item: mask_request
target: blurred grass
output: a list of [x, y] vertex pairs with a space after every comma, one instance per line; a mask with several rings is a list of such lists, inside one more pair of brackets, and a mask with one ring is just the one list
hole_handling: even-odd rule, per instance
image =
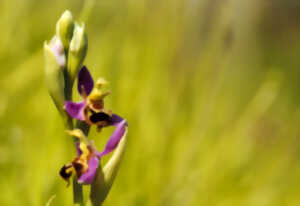
[[[299, 139], [300, 103], [299, 59], [300, 49], [300, 4], [292, 0], [252, 1], [228, 0], [224, 1], [168, 0], [162, 1], [140, 0], [84, 1], [80, 0], [50, 1], [24, 0], [1, 0], [0, 5], [0, 23], [2, 30], [0, 34], [0, 92], [1, 96], [0, 107], [0, 205], [44, 205], [55, 194], [51, 205], [71, 205], [71, 191], [58, 175], [59, 168], [73, 157], [74, 152], [69, 139], [65, 139], [62, 123], [44, 85], [42, 44], [52, 37], [57, 19], [65, 9], [70, 9], [76, 18], [86, 21], [89, 40], [89, 50], [86, 63], [95, 77], [102, 76], [111, 82], [112, 95], [107, 99], [107, 106], [128, 119], [130, 125], [128, 148], [119, 174], [105, 205], [214, 205], [218, 206], [245, 205], [266, 206], [299, 205], [300, 167], [300, 143]], [[98, 134], [93, 129], [91, 135], [100, 149], [112, 130]]]

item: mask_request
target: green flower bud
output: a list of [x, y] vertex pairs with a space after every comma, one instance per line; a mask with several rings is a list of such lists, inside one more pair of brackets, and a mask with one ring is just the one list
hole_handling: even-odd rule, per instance
[[118, 146], [114, 152], [110, 159], [106, 164], [103, 169], [99, 165], [95, 179], [91, 186], [90, 197], [91, 202], [95, 205], [100, 205], [103, 203], [107, 196], [111, 188], [115, 178], [118, 172], [121, 161], [125, 150], [127, 138], [127, 129]]
[[65, 49], [68, 50], [73, 34], [74, 28], [74, 23], [72, 15], [70, 11], [68, 10], [66, 10], [62, 15], [58, 21], [56, 25], [56, 35], [60, 38]]
[[87, 36], [85, 32], [85, 26], [83, 25], [81, 26], [75, 23], [75, 27], [72, 39], [70, 43], [68, 59], [68, 73], [70, 77], [71, 82], [73, 82], [78, 72], [81, 67], [86, 55], [88, 42], [87, 41]]
[[59, 111], [62, 112], [65, 99], [64, 96], [64, 79], [63, 70], [65, 66], [65, 57], [62, 44], [59, 38], [55, 37], [50, 41], [48, 45], [46, 41], [44, 44], [45, 67], [45, 78], [46, 82], [50, 95]]

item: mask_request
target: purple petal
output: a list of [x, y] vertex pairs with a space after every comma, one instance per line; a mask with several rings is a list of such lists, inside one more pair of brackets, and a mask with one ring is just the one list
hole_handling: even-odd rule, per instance
[[93, 181], [95, 177], [97, 169], [99, 164], [99, 160], [97, 156], [94, 156], [89, 160], [88, 165], [88, 170], [84, 173], [82, 174], [78, 180], [79, 183], [86, 184], [91, 184]]
[[125, 132], [127, 124], [128, 123], [124, 120], [122, 121], [116, 125], [116, 129], [115, 130], [109, 139], [104, 150], [96, 155], [100, 158], [105, 155], [113, 151], [118, 145]]
[[78, 77], [78, 91], [81, 95], [82, 93], [82, 86], [88, 96], [91, 92], [94, 86], [94, 82], [88, 70], [84, 65], [79, 72]]
[[115, 126], [116, 126], [121, 122], [124, 120], [124, 119], [116, 114], [112, 114], [111, 120], [111, 124]]
[[77, 119], [83, 121], [84, 121], [84, 108], [86, 107], [86, 103], [83, 101], [76, 103], [77, 102], [66, 101], [65, 104], [65, 109], [70, 116], [75, 119]]
[[[112, 115], [109, 121], [109, 125], [114, 126], [118, 126], [124, 119], [118, 115], [116, 114], [112, 114]], [[128, 124], [126, 121], [126, 126], [128, 126]]]

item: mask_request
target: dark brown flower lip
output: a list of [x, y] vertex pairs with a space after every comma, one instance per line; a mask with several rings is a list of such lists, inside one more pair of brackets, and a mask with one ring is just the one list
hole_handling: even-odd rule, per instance
[[69, 183], [69, 179], [72, 175], [72, 170], [70, 169], [74, 166], [70, 163], [65, 165], [60, 169], [59, 173], [62, 178]]
[[103, 111], [96, 113], [92, 114], [89, 118], [92, 123], [96, 124], [100, 122], [106, 122], [108, 123], [111, 119], [111, 114], [105, 111]]
[[84, 117], [86, 122], [90, 125], [96, 125], [99, 127], [104, 127], [112, 125], [112, 119], [113, 115], [111, 111], [112, 110], [108, 110], [102, 109], [98, 112], [99, 111], [95, 111], [88, 107], [87, 106], [84, 112]]

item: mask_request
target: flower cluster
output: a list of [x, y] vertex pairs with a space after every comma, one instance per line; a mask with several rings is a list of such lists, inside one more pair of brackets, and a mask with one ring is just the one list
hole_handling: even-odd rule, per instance
[[[64, 122], [64, 124], [69, 135], [74, 137], [77, 154], [75, 158], [69, 163], [63, 166], [59, 172], [62, 178], [69, 182], [70, 178], [74, 177], [73, 186], [74, 203], [82, 205], [83, 203], [82, 185], [91, 185], [91, 191], [90, 198], [94, 206], [103, 202], [110, 189], [115, 177], [124, 151], [128, 123], [123, 118], [104, 107], [104, 98], [111, 93], [105, 90], [107, 83], [102, 77], [95, 82], [87, 68], [83, 64], [87, 51], [87, 37], [84, 24], [80, 24], [74, 21], [71, 12], [65, 11], [56, 24], [56, 33], [50, 42], [45, 42], [44, 46], [45, 64], [45, 79], [49, 93]], [[88, 140], [88, 129], [94, 124], [100, 132], [103, 128], [111, 126], [116, 128], [108, 140], [105, 147], [102, 151], [98, 151], [95, 147], [92, 141]], [[77, 89], [82, 99], [80, 102], [73, 102], [72, 98], [73, 90], [73, 85], [77, 78]], [[116, 150], [103, 169], [101, 166], [100, 161], [103, 156], [110, 153]]]
[[102, 152], [98, 152], [91, 141], [88, 140], [81, 130], [74, 130], [69, 132], [70, 135], [77, 137], [80, 141], [76, 144], [77, 152], [77, 156], [71, 163], [64, 165], [60, 171], [60, 175], [66, 180], [68, 181], [72, 174], [76, 174], [79, 183], [87, 184], [91, 184], [94, 179], [96, 171], [98, 167], [100, 158], [114, 150], [117, 146], [123, 136], [124, 136], [127, 125], [126, 121], [118, 115], [104, 109], [104, 103], [103, 99], [108, 93], [101, 90], [104, 82], [102, 78], [96, 83], [96, 87], [94, 87], [94, 82], [87, 68], [83, 66], [78, 75], [78, 92], [82, 95], [83, 100], [79, 102], [66, 101], [65, 105], [65, 109], [72, 118], [85, 122], [90, 125], [97, 125], [98, 129], [109, 126], [114, 126], [115, 130], [109, 139], [104, 150]]

